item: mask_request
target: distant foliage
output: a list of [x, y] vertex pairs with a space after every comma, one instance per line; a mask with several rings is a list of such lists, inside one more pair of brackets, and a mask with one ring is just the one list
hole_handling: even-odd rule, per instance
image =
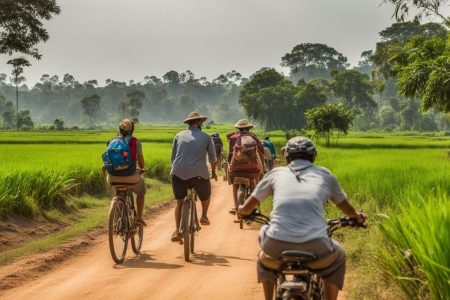
[[94, 122], [94, 119], [99, 112], [100, 110], [100, 104], [101, 98], [97, 95], [96, 94], [91, 96], [85, 97], [81, 100], [81, 105], [83, 109], [84, 114], [88, 116], [90, 121], [90, 125], [93, 126]]
[[18, 129], [23, 130], [29, 130], [34, 128], [34, 122], [32, 121], [30, 111], [26, 110], [24, 111], [20, 111], [17, 117], [17, 121]]
[[314, 137], [318, 139], [325, 139], [326, 146], [330, 145], [332, 140], [334, 139], [336, 143], [340, 135], [347, 134], [352, 124], [355, 117], [355, 109], [346, 109], [343, 103], [338, 103], [336, 104], [327, 104], [314, 109], [310, 109], [305, 113], [307, 122], [307, 127], [314, 131]]
[[296, 80], [301, 79], [307, 80], [315, 78], [329, 78], [331, 70], [341, 70], [346, 69], [349, 65], [346, 57], [328, 45], [316, 43], [303, 43], [294, 47], [291, 52], [286, 54], [282, 57], [282, 61], [281, 65], [290, 68], [292, 77]]
[[250, 81], [245, 84], [241, 92], [240, 99], [240, 103], [244, 108], [247, 115], [264, 125], [264, 128], [269, 130], [276, 129], [293, 129], [304, 128], [306, 124], [304, 117], [304, 113], [307, 109], [321, 105], [326, 102], [326, 96], [313, 84], [300, 83], [296, 86], [290, 81], [283, 78], [283, 76], [273, 69], [263, 69], [252, 76]]
[[55, 129], [60, 131], [64, 130], [64, 121], [59, 119], [55, 119], [54, 123], [53, 123], [55, 127]]

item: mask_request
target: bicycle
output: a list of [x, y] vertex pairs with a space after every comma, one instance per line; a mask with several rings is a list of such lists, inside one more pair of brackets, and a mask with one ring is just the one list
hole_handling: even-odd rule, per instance
[[[317, 255], [313, 253], [302, 251], [287, 250], [282, 252], [277, 262], [279, 265], [278, 269], [273, 271], [277, 277], [277, 281], [275, 287], [275, 300], [320, 300], [324, 299], [324, 285], [322, 280], [319, 275], [307, 267], [307, 264], [317, 259]], [[328, 235], [331, 237], [334, 231], [344, 227], [367, 227], [367, 224], [359, 224], [353, 219], [344, 216], [344, 218], [328, 220]], [[245, 222], [249, 223], [254, 222], [266, 225], [270, 225], [270, 218], [257, 211], [251, 215], [244, 217]], [[260, 252], [260, 258], [262, 252]], [[273, 258], [268, 259], [273, 260]]]
[[112, 184], [116, 190], [116, 195], [112, 200], [109, 213], [108, 220], [109, 246], [112, 258], [115, 262], [119, 264], [123, 262], [125, 258], [128, 245], [128, 239], [130, 239], [133, 252], [138, 255], [142, 246], [143, 238], [143, 228], [142, 224], [136, 224], [137, 214], [134, 197], [132, 191], [128, 189], [128, 186], [123, 184]]
[[180, 226], [179, 230], [181, 237], [180, 244], [184, 244], [184, 258], [187, 263], [190, 257], [190, 254], [194, 254], [195, 237], [195, 233], [201, 229], [198, 219], [196, 205], [197, 198], [197, 194], [192, 187], [188, 189], [188, 193], [183, 202], [181, 218]]
[[[233, 184], [238, 184], [239, 186], [237, 194], [237, 205], [235, 208], [237, 213], [237, 211], [239, 205], [243, 205], [245, 201], [252, 192], [255, 186], [255, 181], [252, 179], [245, 177], [234, 177], [233, 180]], [[240, 229], [243, 229], [244, 219], [237, 214], [237, 219], [234, 223], [239, 223], [240, 227]]]

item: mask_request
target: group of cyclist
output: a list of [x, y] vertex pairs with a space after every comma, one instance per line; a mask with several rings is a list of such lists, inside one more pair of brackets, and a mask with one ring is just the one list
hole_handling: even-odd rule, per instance
[[[265, 298], [272, 299], [276, 278], [264, 258], [278, 259], [284, 250], [297, 250], [308, 251], [316, 254], [317, 259], [308, 264], [309, 268], [316, 271], [324, 281], [326, 299], [337, 299], [338, 292], [343, 286], [345, 271], [345, 253], [337, 241], [331, 239], [327, 233], [327, 224], [324, 214], [324, 206], [329, 199], [345, 214], [360, 224], [365, 222], [365, 214], [356, 211], [348, 201], [335, 176], [328, 170], [313, 164], [317, 155], [316, 147], [310, 139], [305, 137], [294, 137], [288, 141], [282, 152], [287, 164], [281, 167], [273, 168], [273, 161], [276, 156], [275, 148], [267, 136], [262, 143], [251, 130], [255, 126], [244, 118], [235, 124], [236, 131], [227, 135], [229, 146], [227, 162], [228, 181], [233, 187], [234, 206], [229, 212], [244, 216], [251, 215], [261, 202], [273, 195], [273, 207], [270, 218], [270, 226], [265, 226], [260, 230], [259, 241], [262, 250], [258, 257], [257, 268], [258, 282], [263, 283]], [[172, 165], [171, 171], [172, 187], [177, 204], [175, 210], [175, 230], [170, 239], [177, 243], [181, 238], [179, 232], [182, 204], [189, 188], [194, 188], [201, 203], [202, 209], [200, 223], [205, 226], [210, 225], [208, 211], [211, 195], [211, 178], [217, 179], [216, 168], [223, 154], [223, 143], [218, 133], [211, 136], [201, 130], [207, 117], [193, 111], [184, 121], [188, 128], [178, 133], [173, 140], [171, 157]], [[119, 126], [119, 134], [131, 141], [131, 155], [135, 162], [134, 169], [122, 176], [108, 174], [108, 182], [119, 181], [124, 182], [124, 177], [129, 177], [128, 182], [135, 180], [131, 188], [137, 194], [138, 222], [145, 226], [142, 216], [145, 188], [142, 177], [136, 169], [136, 163], [141, 169], [145, 168], [141, 146], [138, 140], [133, 137], [134, 124], [128, 120], [123, 120]], [[237, 199], [238, 185], [233, 182], [234, 177], [247, 177], [257, 182], [256, 187], [243, 205], [238, 206]], [[207, 157], [210, 166], [211, 176], [207, 162]]]

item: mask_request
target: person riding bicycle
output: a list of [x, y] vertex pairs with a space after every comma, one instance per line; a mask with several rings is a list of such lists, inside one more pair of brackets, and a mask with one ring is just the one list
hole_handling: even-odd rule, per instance
[[229, 143], [228, 165], [229, 183], [233, 185], [234, 206], [229, 212], [235, 215], [238, 204], [237, 195], [239, 187], [239, 184], [234, 184], [233, 177], [242, 177], [249, 178], [256, 181], [264, 174], [264, 148], [262, 144], [254, 133], [249, 130], [255, 126], [246, 119], [241, 119], [234, 126], [238, 131], [228, 135]]
[[[128, 119], [123, 119], [119, 125], [119, 129], [118, 136], [125, 139], [130, 149], [132, 160], [132, 166], [127, 169], [118, 171], [108, 172], [107, 179], [108, 183], [112, 185], [120, 183], [126, 184], [130, 190], [136, 194], [137, 212], [137, 218], [136, 222], [145, 226], [147, 225], [143, 219], [144, 199], [145, 201], [146, 188], [144, 178], [141, 174], [145, 169], [145, 164], [141, 142], [137, 138], [133, 137], [134, 129], [134, 123]], [[103, 173], [107, 170], [103, 165]], [[136, 166], [138, 166], [140, 170], [137, 170]]]
[[219, 164], [222, 162], [223, 148], [223, 143], [221, 138], [220, 137], [218, 132], [216, 132], [211, 135], [215, 149], [217, 161], [218, 165]]
[[175, 219], [176, 229], [173, 234], [171, 240], [176, 242], [181, 240], [179, 231], [183, 201], [187, 194], [189, 187], [194, 188], [202, 205], [202, 215], [200, 221], [201, 225], [211, 225], [207, 215], [210, 200], [211, 190], [210, 176], [206, 160], [206, 155], [208, 157], [212, 172], [212, 178], [217, 179], [216, 170], [216, 155], [214, 146], [211, 137], [206, 133], [202, 132], [202, 124], [208, 119], [197, 112], [193, 112], [183, 121], [189, 126], [187, 130], [178, 133], [173, 140], [171, 160], [172, 162], [172, 168], [170, 174], [172, 178], [172, 187], [175, 198], [177, 201], [177, 205], [175, 209]]
[[276, 152], [275, 148], [273, 144], [270, 140], [270, 137], [266, 136], [263, 141], [263, 145], [265, 149], [268, 149], [268, 151], [265, 151], [265, 159], [268, 169], [269, 170], [273, 169], [274, 165], [274, 161], [276, 157]]
[[365, 215], [355, 210], [349, 203], [335, 176], [328, 170], [313, 164], [317, 154], [315, 146], [311, 140], [305, 137], [294, 137], [287, 142], [284, 152], [288, 165], [284, 167], [278, 167], [267, 173], [244, 204], [238, 208], [238, 213], [243, 216], [250, 215], [258, 205], [268, 197], [273, 195], [273, 209], [270, 216], [271, 222], [261, 228], [259, 240], [262, 251], [258, 257], [257, 269], [258, 273], [258, 282], [263, 284], [266, 299], [272, 299], [273, 291], [276, 277], [272, 271], [267, 269], [264, 260], [270, 258], [275, 259], [279, 258], [282, 252], [288, 250], [294, 250], [311, 252], [317, 255], [318, 259], [306, 265], [311, 269], [315, 270], [324, 281], [326, 299], [337, 299], [338, 292], [343, 288], [345, 272], [345, 254], [339, 243], [328, 237], [327, 230], [327, 224], [324, 214], [324, 206], [329, 199], [346, 215], [355, 219], [358, 224], [364, 223]]

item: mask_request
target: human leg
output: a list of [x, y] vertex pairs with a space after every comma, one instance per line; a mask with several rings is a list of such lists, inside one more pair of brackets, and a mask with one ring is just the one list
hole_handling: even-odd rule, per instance
[[328, 300], [336, 300], [338, 296], [339, 290], [339, 288], [335, 285], [326, 281], [324, 281], [325, 293], [325, 299]]
[[174, 232], [171, 238], [172, 241], [177, 242], [175, 241], [180, 241], [179, 232], [179, 228], [180, 228], [182, 208], [184, 199], [186, 197], [187, 193], [188, 186], [187, 183], [176, 176], [172, 176], [172, 187], [173, 191], [176, 201], [176, 205], [174, 213], [175, 219], [175, 225], [176, 227]]
[[209, 180], [200, 177], [194, 178], [193, 178], [188, 181], [195, 190], [201, 203], [202, 209], [202, 213], [200, 221], [201, 221], [202, 225], [209, 225], [209, 220], [207, 215], [210, 203], [211, 189], [211, 184]]

